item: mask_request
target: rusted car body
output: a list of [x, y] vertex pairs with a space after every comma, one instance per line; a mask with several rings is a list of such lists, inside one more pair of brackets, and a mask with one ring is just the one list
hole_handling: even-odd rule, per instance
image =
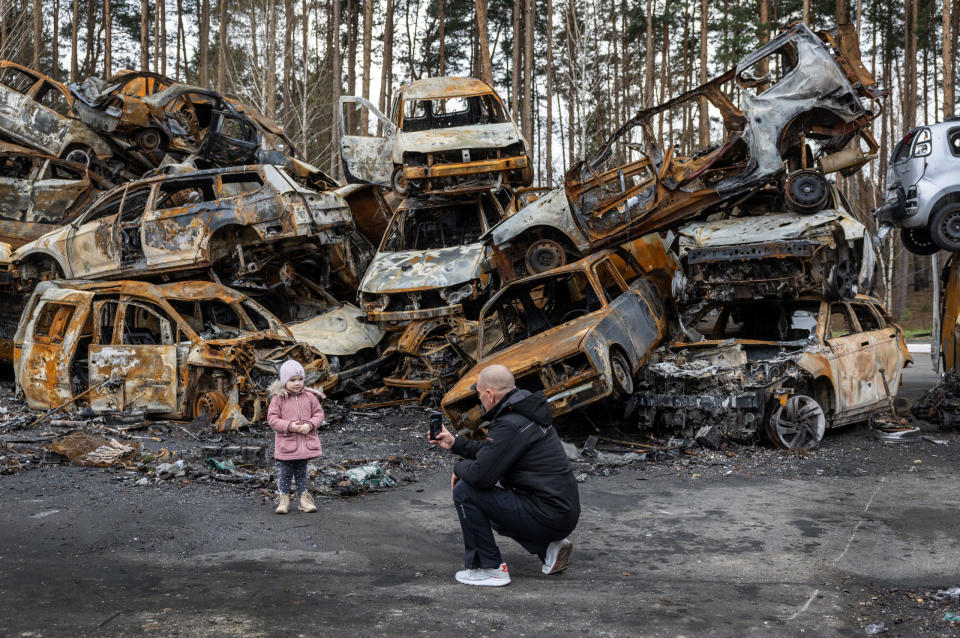
[[39, 284], [28, 302], [14, 339], [14, 366], [17, 383], [31, 409], [51, 409], [83, 396], [95, 412], [138, 409], [149, 415], [171, 418], [207, 418], [219, 430], [229, 430], [266, 417], [267, 391], [284, 359], [292, 357], [304, 363], [308, 385], [322, 386], [330, 379], [326, 358], [311, 346], [300, 344], [278, 319], [251, 299], [224, 286], [207, 282], [184, 282], [160, 285], [137, 282], [52, 281]]
[[101, 192], [109, 189], [113, 185], [88, 170], [85, 165], [58, 159], [52, 156], [11, 144], [0, 143], [0, 242], [5, 242], [16, 248], [70, 221]]
[[[868, 126], [879, 114], [879, 90], [860, 60], [856, 34], [851, 24], [816, 33], [798, 23], [740, 61], [737, 67], [665, 103], [642, 110], [613, 134], [592, 159], [574, 165], [568, 172], [563, 186], [531, 203], [492, 231], [493, 244], [504, 250], [505, 258], [513, 267], [542, 272], [597, 249], [617, 245], [630, 238], [673, 228], [699, 215], [720, 212], [735, 207], [738, 198], [772, 182], [796, 208], [815, 212], [827, 189], [823, 175], [836, 171], [849, 175], [875, 156], [878, 146]], [[651, 125], [658, 116], [703, 99], [721, 113], [726, 137], [720, 145], [682, 155], [679, 145], [656, 142]], [[638, 159], [624, 163], [623, 156], [637, 149], [630, 135], [638, 127], [646, 144]], [[740, 89], [742, 110], [734, 105], [723, 89], [735, 82]], [[753, 72], [765, 64], [779, 76], [756, 77]], [[807, 140], [816, 142], [816, 156], [808, 147]], [[849, 143], [866, 144], [865, 150]]]
[[796, 297], [802, 294], [820, 294], [830, 299], [851, 299], [859, 293], [870, 293], [877, 262], [873, 244], [865, 227], [838, 204], [810, 215], [791, 212], [770, 212], [760, 215], [694, 222], [678, 229], [678, 249], [686, 277], [685, 301]]
[[[482, 81], [471, 78], [437, 77], [406, 83], [399, 88], [392, 105], [392, 116], [388, 118], [368, 101], [360, 97], [346, 96], [340, 98], [340, 154], [348, 181], [381, 184], [403, 195], [458, 190], [486, 189], [504, 184], [523, 186], [531, 184], [533, 171], [529, 148], [494, 89]], [[350, 114], [345, 109], [366, 109], [368, 118], [377, 123], [379, 134], [352, 131]]]
[[475, 383], [480, 370], [491, 364], [503, 364], [513, 372], [518, 386], [532, 391], [543, 390], [555, 417], [611, 397], [620, 402], [633, 393], [633, 377], [667, 333], [667, 318], [661, 294], [653, 283], [645, 277], [644, 269], [624, 250], [604, 250], [577, 262], [546, 273], [516, 280], [504, 286], [484, 307], [480, 315], [476, 363], [443, 398], [441, 405], [455, 427], [479, 428], [483, 410], [477, 399]]
[[764, 433], [777, 447], [810, 449], [819, 444], [825, 429], [863, 420], [889, 409], [901, 382], [902, 369], [912, 361], [901, 329], [890, 321], [878, 300], [861, 295], [849, 302], [827, 301], [810, 295], [793, 300], [767, 300], [716, 302], [704, 307], [685, 337], [655, 352], [636, 380], [638, 391], [631, 400], [631, 407], [638, 410], [641, 427], [665, 427], [693, 437], [702, 426], [718, 428], [722, 436], [736, 440], [752, 440]]
[[359, 287], [361, 304], [368, 321], [378, 323], [392, 332], [385, 352], [396, 352], [398, 358], [393, 370], [384, 377], [385, 387], [414, 392], [417, 396], [449, 386], [466, 365], [457, 346], [476, 334], [475, 320], [482, 305], [499, 282], [489, 263], [490, 249], [480, 238], [484, 232], [511, 213], [512, 192], [505, 188], [498, 192], [491, 191], [408, 198], [400, 204], [385, 232], [379, 250], [371, 262]]
[[326, 288], [333, 280], [355, 290], [370, 250], [359, 250], [367, 241], [355, 231], [347, 203], [333, 192], [320, 193], [304, 188], [276, 166], [262, 165], [200, 171], [172, 177], [159, 176], [119, 186], [105, 193], [70, 224], [18, 249], [12, 258], [24, 283], [56, 277], [93, 279], [145, 278], [174, 273], [181, 279], [185, 274], [203, 272], [230, 284], [269, 291], [281, 284], [299, 283], [308, 288]]
[[125, 72], [106, 80], [93, 77], [69, 87], [74, 97], [73, 110], [80, 119], [93, 129], [113, 138], [121, 138], [132, 145], [133, 149], [156, 167], [168, 153], [178, 160], [194, 155], [215, 166], [239, 165], [256, 162], [261, 139], [256, 123], [238, 111], [231, 102], [212, 90], [178, 83], [156, 73]]
[[65, 86], [49, 77], [26, 67], [0, 59], [0, 139], [22, 145], [54, 156], [94, 167], [102, 174], [108, 175], [123, 169], [113, 159], [114, 151], [108, 143], [94, 131], [70, 115], [74, 99]]

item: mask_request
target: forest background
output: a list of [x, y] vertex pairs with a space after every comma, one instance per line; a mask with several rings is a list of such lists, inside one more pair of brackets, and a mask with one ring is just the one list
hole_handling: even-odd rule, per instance
[[[568, 166], [590, 155], [611, 133], [641, 108], [667, 100], [721, 73], [794, 21], [803, 20], [816, 30], [851, 21], [859, 34], [863, 62], [889, 94], [873, 132], [881, 144], [880, 157], [852, 177], [836, 179], [861, 220], [873, 229], [870, 211], [882, 201], [889, 152], [909, 129], [955, 115], [960, 0], [827, 0], [423, 0], [0, 0], [0, 57], [30, 66], [65, 83], [91, 76], [108, 77], [122, 69], [149, 69], [190, 84], [213, 88], [252, 104], [281, 123], [307, 160], [340, 178], [337, 105], [340, 95], [363, 95], [385, 112], [400, 83], [436, 75], [472, 75], [495, 85], [533, 148], [537, 185], [559, 185]], [[884, 241], [879, 292], [893, 315], [914, 333], [931, 326], [933, 260], [905, 252], [894, 232]], [[656, 134], [687, 152], [720, 140], [723, 131], [719, 113], [697, 113], [695, 104], [658, 117]]]

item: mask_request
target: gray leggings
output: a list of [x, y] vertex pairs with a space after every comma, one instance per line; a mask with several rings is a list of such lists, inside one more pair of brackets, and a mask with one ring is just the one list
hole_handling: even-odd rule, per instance
[[279, 494], [289, 494], [291, 487], [291, 479], [295, 477], [298, 496], [307, 490], [307, 459], [298, 459], [296, 460], [277, 460], [277, 485]]

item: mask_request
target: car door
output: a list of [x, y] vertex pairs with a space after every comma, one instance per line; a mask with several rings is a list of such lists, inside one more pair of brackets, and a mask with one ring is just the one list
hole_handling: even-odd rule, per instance
[[878, 400], [886, 402], [888, 390], [891, 396], [895, 395], [899, 387], [903, 368], [906, 360], [902, 343], [902, 333], [896, 326], [888, 324], [882, 315], [875, 307], [868, 303], [855, 301], [850, 304], [859, 322], [862, 331], [869, 336], [873, 344], [877, 366], [877, 382]]
[[210, 224], [220, 205], [215, 186], [215, 176], [206, 176], [178, 178], [160, 182], [156, 189], [156, 194], [144, 215], [141, 225], [141, 238], [146, 267], [152, 269], [189, 267], [197, 264], [203, 257], [203, 248], [210, 237]]
[[31, 207], [31, 178], [34, 173], [35, 162], [28, 157], [17, 154], [6, 154], [0, 157], [0, 242], [10, 243], [15, 248], [39, 235], [29, 237], [25, 236], [28, 213]]
[[36, 409], [48, 409], [56, 407], [73, 398], [72, 369], [73, 360], [78, 355], [76, 351], [90, 312], [93, 293], [83, 291], [52, 288], [43, 293], [26, 328], [19, 358], [17, 362], [17, 379], [29, 407]]
[[[342, 96], [339, 103], [340, 123], [340, 153], [347, 181], [353, 183], [371, 183], [389, 187], [393, 166], [393, 147], [396, 134], [394, 125], [375, 107], [368, 100], [355, 96]], [[369, 130], [356, 130], [363, 118], [359, 117], [365, 110], [374, 116], [366, 118]], [[383, 134], [377, 134], [377, 123], [379, 123]]]
[[94, 187], [88, 175], [67, 166], [59, 166], [56, 171], [51, 170], [51, 159], [43, 162], [33, 181], [31, 196], [31, 213], [28, 217], [28, 221], [52, 225], [58, 225], [79, 200], [83, 199]]
[[121, 266], [119, 249], [115, 230], [126, 189], [118, 189], [103, 199], [95, 203], [93, 209], [86, 213], [72, 224], [65, 240], [66, 260], [74, 278], [90, 277], [95, 278], [119, 271]]
[[[90, 345], [88, 363], [91, 407], [96, 411], [142, 409], [149, 413], [173, 413], [177, 411], [177, 355], [173, 329], [177, 325], [167, 317], [161, 308], [149, 303], [138, 301], [121, 302], [110, 300], [97, 303], [94, 307], [94, 342]], [[118, 380], [117, 385], [109, 384], [101, 388], [96, 388], [112, 377]]]
[[27, 104], [33, 102], [29, 96], [34, 86], [38, 84], [40, 80], [39, 76], [11, 66], [1, 66], [0, 71], [0, 128], [13, 138], [32, 147], [56, 154], [56, 150], [46, 136], [40, 135], [33, 129], [28, 116], [31, 111], [27, 109]]
[[877, 367], [873, 342], [869, 334], [861, 332], [847, 303], [834, 302], [830, 304], [825, 336], [829, 351], [827, 357], [838, 387], [838, 416], [848, 413], [864, 410], [876, 403], [881, 395], [877, 391]]

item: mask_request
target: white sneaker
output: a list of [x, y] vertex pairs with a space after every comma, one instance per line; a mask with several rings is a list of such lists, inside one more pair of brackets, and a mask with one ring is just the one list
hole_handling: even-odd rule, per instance
[[508, 571], [507, 565], [504, 563], [497, 569], [488, 568], [484, 569], [470, 569], [457, 572], [455, 577], [457, 581], [464, 584], [480, 586], [504, 586], [510, 584], [511, 580]]
[[548, 546], [543, 566], [541, 572], [546, 575], [555, 574], [561, 572], [567, 568], [572, 551], [573, 543], [568, 539], [562, 539], [564, 540], [551, 542]]

